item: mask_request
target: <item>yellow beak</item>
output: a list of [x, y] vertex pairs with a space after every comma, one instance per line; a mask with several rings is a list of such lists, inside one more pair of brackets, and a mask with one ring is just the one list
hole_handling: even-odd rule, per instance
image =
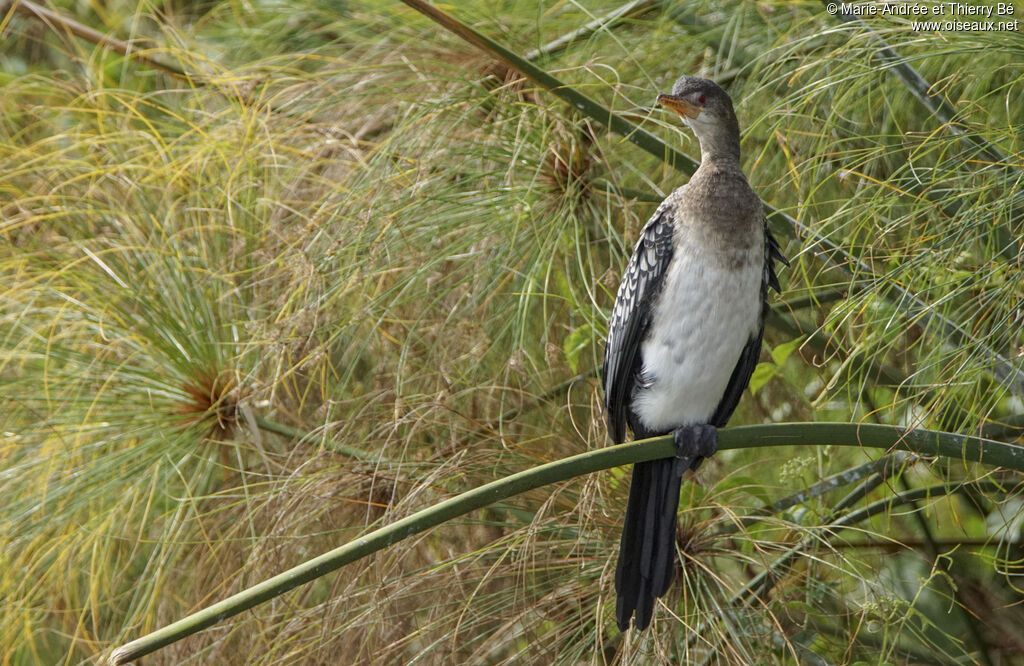
[[656, 101], [660, 105], [677, 113], [684, 118], [696, 118], [701, 112], [701, 108], [693, 105], [673, 95], [659, 94]]

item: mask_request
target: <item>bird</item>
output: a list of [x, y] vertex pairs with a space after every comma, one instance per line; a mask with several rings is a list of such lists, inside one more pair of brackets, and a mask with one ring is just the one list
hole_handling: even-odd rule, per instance
[[609, 321], [601, 378], [609, 433], [615, 443], [625, 442], [627, 425], [636, 440], [672, 434], [676, 456], [633, 465], [615, 578], [617, 624], [624, 633], [631, 623], [641, 632], [650, 625], [656, 599], [666, 594], [675, 573], [677, 512], [682, 475], [718, 451], [717, 429], [725, 425], [734, 411], [758, 361], [763, 335], [769, 288], [781, 292], [774, 262], [788, 263], [767, 225], [763, 204], [741, 171], [739, 126], [730, 96], [718, 85], [707, 79], [683, 75], [674, 83], [671, 93], [658, 95], [656, 104], [678, 114], [700, 142], [701, 163], [687, 183], [671, 192], [642, 229], [618, 289]]

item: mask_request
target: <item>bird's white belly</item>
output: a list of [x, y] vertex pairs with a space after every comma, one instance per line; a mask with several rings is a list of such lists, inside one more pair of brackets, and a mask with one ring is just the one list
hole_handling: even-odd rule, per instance
[[750, 260], [737, 270], [728, 270], [702, 252], [686, 251], [678, 247], [657, 304], [648, 334], [641, 347], [645, 382], [635, 392], [632, 409], [648, 429], [666, 431], [683, 425], [705, 422], [712, 416], [722, 397], [745, 344], [758, 330], [761, 306], [762, 262], [754, 260], [764, 250], [752, 247]]

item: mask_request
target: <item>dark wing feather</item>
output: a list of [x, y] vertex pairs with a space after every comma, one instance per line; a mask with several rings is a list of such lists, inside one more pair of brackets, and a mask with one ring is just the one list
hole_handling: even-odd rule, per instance
[[772, 288], [777, 292], [781, 291], [775, 269], [774, 261], [778, 260], [788, 266], [789, 262], [782, 253], [779, 245], [765, 225], [765, 248], [763, 277], [761, 287], [762, 311], [757, 332], [749, 338], [742, 351], [739, 359], [732, 372], [724, 394], [718, 405], [710, 423], [717, 427], [724, 427], [737, 406], [743, 391], [748, 385], [752, 374], [757, 364], [762, 343], [764, 324], [764, 317], [768, 309], [768, 289]]
[[781, 288], [775, 271], [774, 261], [779, 261], [788, 267], [790, 263], [786, 257], [784, 256], [778, 243], [765, 223], [765, 239], [766, 243], [765, 260], [765, 277], [762, 286], [762, 296], [765, 302], [765, 307], [767, 310], [767, 288], [770, 287], [778, 293], [781, 293]]
[[673, 207], [663, 203], [644, 227], [620, 285], [610, 319], [602, 375], [609, 431], [615, 443], [625, 442], [628, 404], [642, 365], [640, 349], [649, 327], [654, 301], [662, 286], [665, 273], [672, 257], [674, 227], [672, 223]]
[[715, 427], [724, 427], [738, 404], [743, 391], [748, 385], [754, 369], [757, 364], [761, 347], [763, 334], [763, 324], [758, 327], [757, 333], [749, 338], [742, 351], [739, 359], [732, 372], [725, 391], [710, 421]]

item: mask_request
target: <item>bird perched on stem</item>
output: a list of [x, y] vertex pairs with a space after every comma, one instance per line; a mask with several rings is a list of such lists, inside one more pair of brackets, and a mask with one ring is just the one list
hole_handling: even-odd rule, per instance
[[700, 141], [701, 163], [689, 182], [670, 194], [643, 228], [621, 283], [610, 320], [602, 376], [610, 435], [617, 444], [625, 441], [627, 424], [636, 440], [672, 433], [677, 453], [676, 457], [634, 464], [615, 579], [618, 626], [625, 632], [632, 617], [636, 628], [645, 629], [651, 621], [655, 599], [666, 593], [675, 569], [676, 526], [681, 477], [717, 451], [717, 428], [724, 426], [732, 414], [759, 358], [769, 287], [780, 291], [773, 261], [787, 262], [767, 228], [762, 203], [741, 172], [739, 127], [729, 95], [711, 80], [682, 76], [669, 94], [658, 95], [658, 104], [679, 114]]

